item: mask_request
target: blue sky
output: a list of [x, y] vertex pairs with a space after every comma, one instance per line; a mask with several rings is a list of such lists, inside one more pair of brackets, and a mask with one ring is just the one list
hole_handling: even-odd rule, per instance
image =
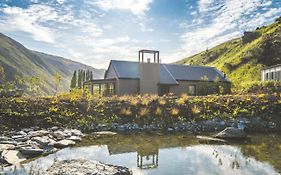
[[115, 59], [137, 61], [137, 51], [141, 49], [155, 49], [160, 51], [161, 61], [169, 63], [210, 48], [218, 44], [233, 38], [241, 36], [244, 31], [248, 30], [252, 30], [259, 26], [268, 24], [281, 15], [281, 0], [78, 0], [0, 0], [0, 32], [9, 36], [24, 44], [27, 48], [65, 57], [77, 61], [99, 68], [106, 68], [110, 59]]

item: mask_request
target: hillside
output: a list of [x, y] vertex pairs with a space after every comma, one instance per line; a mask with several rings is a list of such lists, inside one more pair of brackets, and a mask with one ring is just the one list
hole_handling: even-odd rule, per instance
[[234, 39], [221, 44], [215, 47], [179, 61], [176, 63], [183, 64], [203, 65], [214, 66], [225, 73], [226, 73], [235, 86], [239, 86], [241, 82], [255, 81], [259, 81], [261, 76], [261, 71], [264, 67], [273, 65], [281, 63], [281, 16], [274, 23], [267, 26], [259, 27], [255, 31], [251, 32], [245, 32], [241, 38]]
[[14, 40], [0, 33], [0, 68], [4, 70], [4, 75], [5, 76], [1, 75], [2, 82], [16, 82], [17, 86], [23, 88], [27, 88], [27, 86], [24, 86], [19, 83], [19, 79], [25, 78], [25, 81], [29, 81], [33, 77], [38, 77], [40, 81], [40, 90], [44, 94], [50, 95], [54, 93], [55, 85], [55, 75], [58, 74], [61, 76], [61, 82], [59, 86], [59, 91], [68, 91], [69, 89], [70, 81], [74, 70], [80, 69], [91, 70], [94, 74], [94, 78], [99, 78], [103, 76], [104, 70], [100, 69], [96, 69], [92, 67], [67, 59], [60, 57], [34, 51], [30, 50], [26, 48], [21, 44]]

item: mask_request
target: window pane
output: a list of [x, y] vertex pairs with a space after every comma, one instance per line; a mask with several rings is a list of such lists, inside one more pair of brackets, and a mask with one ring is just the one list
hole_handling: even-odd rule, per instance
[[188, 94], [191, 95], [195, 95], [195, 85], [189, 85], [188, 88]]

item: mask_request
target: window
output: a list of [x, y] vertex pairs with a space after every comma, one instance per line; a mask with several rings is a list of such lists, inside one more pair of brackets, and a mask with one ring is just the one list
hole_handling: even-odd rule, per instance
[[196, 89], [195, 85], [188, 85], [188, 95], [196, 95]]
[[281, 71], [278, 71], [277, 74], [277, 80], [281, 81]]
[[269, 78], [269, 74], [267, 72], [265, 75], [265, 80], [268, 80]]
[[113, 83], [109, 83], [108, 86], [108, 92], [109, 94], [107, 95], [114, 95], [115, 93], [114, 84]]

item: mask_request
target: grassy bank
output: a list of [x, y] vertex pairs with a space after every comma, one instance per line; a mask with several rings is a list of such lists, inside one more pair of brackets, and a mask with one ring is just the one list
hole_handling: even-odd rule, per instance
[[85, 129], [100, 124], [110, 124], [115, 123], [120, 124], [135, 123], [140, 126], [153, 124], [160, 125], [164, 127], [168, 127], [180, 122], [207, 120], [214, 118], [226, 120], [233, 120], [238, 117], [243, 117], [248, 118], [259, 117], [269, 121], [272, 120], [279, 121], [281, 114], [281, 93], [268, 94], [232, 95], [221, 95], [189, 97], [185, 95], [179, 98], [171, 96], [165, 96], [161, 97], [150, 95], [140, 96], [105, 97], [101, 98], [83, 97], [76, 93], [69, 94], [59, 95], [55, 97], [27, 98], [29, 97], [13, 98], [4, 98], [0, 99], [0, 126], [4, 128], [20, 128], [32, 126], [36, 126], [47, 127], [54, 126], [75, 127]]

